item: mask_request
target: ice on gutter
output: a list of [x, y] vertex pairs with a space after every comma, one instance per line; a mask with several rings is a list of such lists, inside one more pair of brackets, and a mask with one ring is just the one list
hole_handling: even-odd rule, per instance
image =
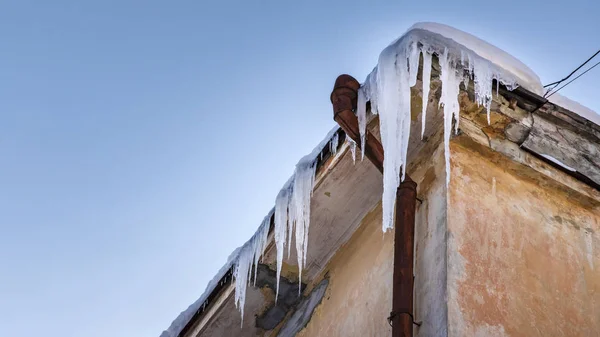
[[235, 279], [235, 297], [234, 302], [236, 306], [240, 311], [241, 315], [241, 324], [243, 325], [244, 310], [247, 286], [250, 282], [253, 270], [252, 267], [254, 264], [254, 283], [255, 285], [259, 260], [266, 248], [270, 224], [270, 220], [274, 211], [273, 209], [263, 220], [259, 228], [248, 242], [241, 247], [240, 252], [235, 262], [233, 275]]
[[284, 186], [277, 196], [275, 204], [275, 224], [274, 228], [277, 253], [277, 269], [276, 300], [277, 298], [284, 251], [287, 245], [289, 258], [291, 250], [292, 239], [294, 235], [299, 273], [299, 280], [301, 284], [302, 270], [306, 264], [306, 259], [310, 221], [310, 205], [318, 156], [328, 143], [332, 154], [336, 153], [339, 142], [339, 137], [337, 133], [339, 127], [335, 126], [328, 134], [321, 143], [316, 146], [311, 153], [304, 157], [297, 163], [294, 174]]
[[292, 243], [292, 233], [295, 228], [295, 245], [298, 258], [299, 275], [301, 283], [301, 272], [306, 262], [310, 216], [310, 205], [318, 156], [328, 144], [331, 155], [336, 155], [339, 144], [338, 126], [330, 130], [324, 139], [314, 148], [312, 152], [304, 157], [297, 163], [294, 173], [278, 194], [275, 207], [265, 218], [251, 239], [242, 246], [236, 249], [229, 257], [227, 262], [209, 283], [200, 298], [191, 305], [176, 318], [167, 330], [163, 331], [160, 337], [177, 337], [194, 316], [198, 310], [207, 305], [207, 299], [228, 271], [233, 267], [233, 275], [235, 279], [235, 303], [240, 311], [243, 320], [246, 292], [247, 287], [251, 280], [256, 280], [257, 269], [258, 263], [266, 248], [271, 217], [274, 217], [274, 236], [277, 253], [277, 290], [279, 286], [279, 281], [284, 251], [287, 246], [289, 256]]
[[[193, 317], [198, 310], [207, 305], [208, 297], [217, 286], [221, 280], [232, 267], [235, 280], [235, 304], [241, 311], [243, 324], [243, 313], [246, 291], [246, 287], [253, 274], [255, 282], [256, 278], [258, 262], [266, 247], [269, 230], [270, 220], [274, 212], [274, 208], [265, 218], [251, 239], [246, 242], [243, 246], [237, 248], [229, 257], [226, 263], [209, 283], [200, 298], [191, 305], [174, 320], [169, 328], [162, 333], [159, 337], [177, 337]], [[253, 264], [255, 268], [252, 268]]]
[[[392, 228], [396, 198], [396, 190], [405, 175], [411, 124], [411, 87], [416, 85], [419, 60], [421, 54], [428, 69], [424, 70], [423, 85], [429, 88], [431, 60], [431, 55], [437, 55], [441, 68], [442, 93], [440, 103], [444, 110], [444, 140], [447, 183], [450, 178], [449, 170], [450, 160], [449, 142], [454, 122], [454, 131], [458, 130], [460, 108], [458, 98], [461, 84], [474, 80], [475, 101], [485, 107], [488, 113], [488, 121], [493, 92], [492, 87], [493, 79], [501, 83], [511, 90], [520, 85], [535, 93], [542, 94], [542, 86], [537, 75], [522, 63], [505, 52], [471, 35], [448, 26], [432, 23], [418, 23], [409, 29], [404, 35], [384, 49], [380, 55], [377, 66], [367, 78], [359, 91], [357, 112], [362, 144], [366, 126], [366, 101], [371, 101], [371, 112], [379, 114], [381, 139], [385, 154], [384, 161], [382, 208], [383, 208], [383, 231]], [[423, 106], [426, 107], [428, 100], [427, 94], [422, 96]], [[422, 132], [426, 126], [422, 125]]]
[[208, 297], [217, 286], [222, 279], [232, 267], [235, 262], [236, 262], [242, 247], [238, 247], [228, 258], [227, 261], [214, 277], [207, 285], [203, 294], [185, 310], [179, 314], [177, 318], [172, 322], [168, 329], [161, 333], [160, 337], [177, 337], [184, 328], [193, 317], [198, 310], [205, 306]]

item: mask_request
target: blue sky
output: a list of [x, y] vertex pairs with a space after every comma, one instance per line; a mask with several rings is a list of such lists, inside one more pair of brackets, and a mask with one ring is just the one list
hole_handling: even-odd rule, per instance
[[[538, 73], [545, 84], [559, 79], [600, 48], [598, 6], [591, 1], [504, 1], [500, 2], [394, 1], [43, 1], [0, 1], [0, 336], [32, 336], [141, 337], [158, 336], [176, 316], [202, 293], [207, 283], [235, 248], [247, 241], [272, 206], [278, 190], [289, 177], [298, 158], [311, 151], [333, 125], [329, 94], [336, 76], [346, 72], [362, 80], [376, 63], [379, 51], [416, 21], [437, 21], [473, 33], [516, 56]], [[561, 92], [600, 112], [596, 76], [600, 75], [599, 67]]]

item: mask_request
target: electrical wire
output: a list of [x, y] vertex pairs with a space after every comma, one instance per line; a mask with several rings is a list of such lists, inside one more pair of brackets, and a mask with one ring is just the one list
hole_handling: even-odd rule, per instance
[[[557, 89], [547, 96], [545, 97], [546, 99], [550, 97], [562, 89], [588, 72], [597, 66], [600, 65], [600, 61], [598, 62], [573, 79]], [[547, 93], [548, 95], [548, 92]]]
[[548, 93], [549, 93], [561, 83], [568, 79], [580, 69], [599, 54], [600, 54], [600, 50], [599, 50], [595, 53], [583, 63], [570, 73], [569, 75], [562, 79], [543, 86], [545, 88], [550, 87], [548, 86], [553, 86], [552, 88], [548, 89], [544, 95], [545, 98]]

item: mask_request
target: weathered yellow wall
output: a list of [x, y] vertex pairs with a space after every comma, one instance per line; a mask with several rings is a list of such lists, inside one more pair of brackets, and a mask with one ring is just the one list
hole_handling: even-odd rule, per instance
[[487, 148], [474, 144], [463, 136], [452, 144], [452, 178], [449, 194], [448, 217], [448, 306], [449, 336], [600, 336], [600, 202], [569, 189], [524, 166], [511, 161]]
[[389, 336], [391, 331], [386, 319], [389, 315], [391, 304], [391, 290], [393, 263], [393, 237], [391, 233], [383, 234], [381, 230], [381, 207], [377, 206], [373, 211], [366, 216], [361, 225], [347, 244], [339, 250], [331, 261], [327, 270], [330, 281], [327, 291], [321, 303], [317, 308], [306, 328], [299, 333], [298, 337], [321, 336]]
[[[362, 220], [361, 225], [346, 244], [336, 252], [335, 256], [331, 259], [322, 277], [315, 279], [314, 285], [324, 277], [328, 277], [330, 282], [326, 294], [307, 325], [297, 336], [304, 337], [319, 336], [391, 336], [391, 328], [386, 320], [391, 310], [393, 265], [393, 230], [384, 234], [381, 229], [381, 208], [380, 204]], [[446, 227], [445, 209], [446, 201], [443, 149], [440, 145], [434, 153], [425, 160], [414, 164], [410, 174], [419, 184], [419, 197], [424, 202], [417, 206], [416, 250], [415, 309], [417, 319], [423, 320], [423, 326], [415, 331], [416, 335], [421, 336], [446, 335], [447, 313], [445, 302], [446, 292], [446, 247], [445, 243]]]
[[[419, 184], [416, 227], [415, 266], [415, 319], [422, 322], [422, 326], [414, 330], [416, 336], [600, 336], [600, 204], [600, 199], [574, 190], [463, 136], [458, 136], [451, 142], [452, 164], [450, 188], [446, 190], [443, 150], [440, 146], [411, 165], [411, 175]], [[391, 336], [391, 329], [386, 320], [391, 309], [393, 262], [393, 233], [381, 233], [381, 208], [378, 206], [365, 217], [348, 243], [338, 250], [325, 269], [324, 275], [315, 279], [314, 284], [327, 276], [330, 281], [326, 294], [307, 325], [297, 336]], [[567, 176], [555, 169], [554, 177], [562, 175]]]

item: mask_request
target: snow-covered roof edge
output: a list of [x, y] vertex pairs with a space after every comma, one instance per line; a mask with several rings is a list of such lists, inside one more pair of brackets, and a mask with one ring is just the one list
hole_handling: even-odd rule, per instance
[[[533, 70], [516, 58], [503, 50], [477, 37], [449, 26], [443, 24], [428, 22], [415, 23], [403, 36], [410, 34], [413, 31], [418, 29], [436, 33], [450, 39], [463, 46], [471, 50], [483, 58], [512, 74], [516, 77], [517, 84], [522, 87], [541, 97], [543, 94], [543, 87], [539, 77]], [[600, 126], [600, 114], [597, 112], [575, 101], [557, 93], [548, 97], [548, 101], [574, 113]]]
[[444, 24], [429, 22], [419, 22], [410, 27], [403, 36], [409, 35], [417, 30], [421, 30], [440, 35], [455, 42], [463, 48], [473, 52], [483, 59], [487, 60], [500, 69], [513, 75], [518, 85], [527, 89], [530, 91], [539, 95], [543, 94], [543, 88], [539, 76], [530, 68], [522, 62], [510, 54], [499, 48], [475, 36]]
[[554, 104], [572, 112], [590, 121], [599, 126], [600, 126], [600, 114], [597, 112], [575, 101], [557, 93], [551, 95], [548, 99], [548, 101]]
[[[473, 82], [475, 101], [486, 108], [489, 125], [494, 80], [497, 93], [501, 82], [509, 91], [521, 87], [541, 98], [543, 87], [537, 74], [517, 59], [500, 49], [470, 34], [442, 24], [432, 23], [416, 23], [407, 32], [384, 49], [379, 56], [377, 67], [369, 74], [358, 92], [357, 111], [361, 140], [364, 134], [365, 124], [366, 102], [370, 100], [372, 113], [379, 114], [381, 141], [386, 157], [383, 170], [382, 227], [384, 231], [393, 227], [394, 207], [396, 199], [395, 189], [404, 178], [407, 164], [408, 142], [411, 129], [411, 88], [416, 84], [420, 55], [423, 59], [423, 93], [422, 130], [425, 130], [425, 116], [429, 90], [432, 55], [436, 54], [441, 68], [440, 81], [442, 82], [440, 102], [444, 113], [444, 149], [446, 165], [446, 179], [449, 184], [450, 151], [449, 147], [450, 133], [458, 131], [460, 119], [460, 106], [458, 99], [461, 83]], [[575, 113], [581, 114], [592, 111], [571, 103]]]
[[234, 262], [238, 258], [241, 247], [239, 247], [231, 253], [226, 262], [207, 285], [202, 295], [185, 310], [181, 312], [171, 324], [168, 329], [163, 331], [159, 337], [176, 337], [180, 333], [193, 317], [198, 310], [202, 307], [210, 294], [222, 281], [223, 278], [231, 268]]
[[[228, 272], [233, 269], [234, 276], [241, 273], [247, 277], [242, 277], [236, 278], [236, 305], [241, 305], [240, 310], [243, 312], [245, 289], [241, 294], [237, 288], [241, 288], [238, 283], [242, 284], [246, 284], [252, 271], [251, 266], [263, 254], [266, 247], [266, 236], [269, 232], [270, 222], [271, 218], [275, 215], [275, 208], [273, 208], [264, 219], [253, 236], [243, 245], [234, 250], [229, 256], [227, 261], [207, 285], [202, 295], [185, 310], [181, 312], [168, 328], [161, 333], [160, 337], [178, 337], [181, 333], [194, 317], [204, 306], [208, 305], [207, 301], [211, 293], [216, 290], [219, 285], [222, 285], [223, 279]], [[314, 168], [319, 160], [322, 159], [324, 149], [329, 145], [329, 152], [334, 156], [339, 145], [339, 126], [335, 126], [330, 130], [322, 141], [315, 147], [311, 153], [301, 158], [296, 166], [296, 170], [290, 179], [282, 186], [282, 191], [286, 191], [293, 187], [294, 181], [299, 169]], [[240, 264], [241, 258], [247, 260]], [[249, 270], [244, 268], [250, 264]], [[241, 264], [244, 270], [239, 270]], [[250, 254], [252, 259], [248, 261]], [[312, 194], [312, 183], [310, 189]]]

